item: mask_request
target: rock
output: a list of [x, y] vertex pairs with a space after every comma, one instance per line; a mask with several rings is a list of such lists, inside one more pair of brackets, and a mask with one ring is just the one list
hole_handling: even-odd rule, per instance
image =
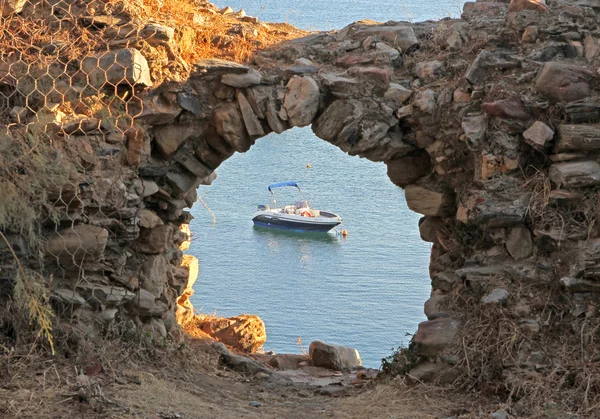
[[400, 120], [401, 120], [408, 117], [413, 115], [414, 113], [414, 109], [413, 105], [408, 105], [400, 108], [396, 113], [396, 117]]
[[356, 349], [349, 347], [325, 343], [321, 341], [312, 341], [309, 347], [309, 356], [314, 366], [327, 368], [338, 371], [342, 371], [351, 369], [362, 366], [362, 362], [359, 354]]
[[540, 12], [546, 12], [548, 9], [545, 4], [545, 0], [510, 0], [509, 13], [517, 13], [526, 10], [532, 10]]
[[482, 298], [481, 302], [484, 304], [504, 304], [508, 299], [510, 295], [505, 289], [500, 288], [496, 288]]
[[269, 376], [273, 375], [273, 372], [257, 362], [245, 357], [233, 354], [228, 351], [226, 352], [221, 352], [219, 359], [220, 364], [228, 368], [243, 374], [247, 375], [254, 376], [261, 373], [268, 374]]
[[76, 290], [85, 298], [86, 302], [96, 309], [102, 306], [119, 306], [126, 303], [134, 298], [135, 294], [124, 288], [106, 285], [94, 284], [83, 284], [83, 283], [76, 286]]
[[421, 91], [417, 93], [413, 102], [413, 106], [414, 106], [420, 109], [424, 112], [432, 115], [435, 109], [436, 101], [435, 91], [428, 89], [427, 90]]
[[171, 195], [177, 199], [182, 199], [191, 191], [199, 186], [201, 182], [198, 177], [190, 174], [185, 173], [181, 173], [169, 172], [166, 177], [166, 179], [172, 191]]
[[398, 24], [400, 25], [380, 26], [362, 25], [356, 30], [352, 36], [352, 39], [363, 39], [370, 36], [377, 37], [392, 46], [392, 47], [399, 48], [404, 51], [411, 49], [419, 44], [412, 27], [404, 24]]
[[11, 15], [21, 13], [24, 7], [28, 0], [6, 0], [2, 2], [2, 16], [7, 17]]
[[451, 367], [442, 361], [436, 363], [428, 361], [420, 362], [408, 372], [407, 378], [411, 381], [416, 381], [420, 383], [436, 383], [442, 385], [452, 384], [459, 376], [459, 371], [453, 371]]
[[600, 292], [600, 282], [592, 280], [581, 279], [579, 278], [566, 277], [560, 279], [561, 285], [571, 293], [586, 293], [590, 292], [592, 293], [596, 293]]
[[474, 85], [480, 85], [490, 78], [493, 71], [517, 68], [521, 67], [521, 61], [508, 53], [504, 52], [491, 52], [483, 49], [468, 69], [465, 75], [465, 79]]
[[554, 136], [554, 131], [544, 123], [540, 121], [536, 121], [532, 126], [523, 133], [523, 136], [528, 144], [539, 151], [544, 151], [546, 148], [549, 142], [551, 142]]
[[333, 102], [317, 120], [312, 126], [313, 131], [318, 137], [336, 145], [345, 143], [348, 139], [353, 138], [358, 136], [358, 125], [362, 119], [363, 111], [363, 107], [360, 102], [352, 100], [338, 100]]
[[261, 403], [256, 401], [252, 401], [248, 403], [250, 404], [249, 405], [253, 407], [256, 407], [257, 408], [261, 406]]
[[524, 31], [521, 39], [523, 43], [535, 43], [537, 40], [539, 35], [539, 31], [537, 26], [532, 25], [527, 27]]
[[443, 295], [433, 295], [424, 303], [424, 312], [429, 321], [435, 318], [439, 318], [440, 314], [444, 313], [441, 307], [443, 303], [447, 300], [447, 296]]
[[55, 258], [60, 265], [64, 266], [74, 266], [80, 264], [85, 261], [96, 261], [101, 259], [108, 241], [109, 231], [103, 228], [90, 225], [80, 224], [68, 229], [64, 229], [57, 232], [57, 234], [49, 238], [44, 247], [44, 252], [47, 257]]
[[219, 341], [238, 350], [248, 353], [254, 353], [263, 346], [266, 341], [266, 331], [264, 323], [258, 316], [252, 315], [242, 315], [237, 317], [227, 318], [212, 318], [208, 317], [199, 321], [197, 326], [203, 331]]
[[280, 118], [276, 109], [275, 101], [273, 99], [269, 99], [266, 104], [266, 115], [267, 121], [269, 126], [275, 133], [280, 134], [290, 127]]
[[600, 124], [578, 124], [574, 125], [570, 124], [563, 124], [559, 126], [558, 137], [555, 149], [556, 154], [570, 151], [595, 151], [600, 150]]
[[506, 411], [501, 409], [496, 411], [491, 414], [491, 419], [510, 419], [510, 417]]
[[595, 161], [583, 161], [579, 162], [567, 162], [554, 164], [550, 167], [549, 176], [553, 183], [559, 187], [572, 188], [590, 187], [600, 185], [600, 164]]
[[141, 288], [134, 296], [129, 303], [131, 311], [142, 317], [157, 317], [165, 313], [168, 309], [167, 305], [157, 300], [152, 293]]
[[236, 88], [246, 88], [254, 86], [260, 84], [262, 80], [262, 76], [257, 70], [251, 69], [246, 73], [236, 73], [226, 74], [222, 76], [221, 81], [224, 84]]
[[463, 41], [461, 36], [459, 32], [455, 31], [454, 30], [446, 40], [446, 42], [448, 46], [451, 50], [458, 51], [462, 49], [463, 45]]
[[423, 241], [432, 243], [437, 241], [437, 233], [443, 225], [442, 219], [438, 217], [424, 217], [420, 219], [419, 224], [420, 236]]
[[486, 115], [482, 114], [483, 115], [478, 115], [466, 117], [462, 118], [461, 126], [464, 131], [468, 144], [471, 149], [475, 150], [480, 148], [482, 144], [486, 134], [488, 125], [488, 121]]
[[459, 89], [456, 89], [453, 93], [453, 102], [458, 103], [469, 103], [471, 100], [471, 94], [463, 91]]
[[444, 272], [439, 272], [432, 275], [432, 289], [444, 292], [450, 292], [454, 287], [456, 283], [460, 281], [460, 279], [454, 272], [450, 271], [442, 271]]
[[594, 75], [591, 71], [579, 66], [571, 64], [555, 62], [547, 62], [539, 73], [536, 80], [535, 89], [539, 93], [554, 101], [561, 102], [571, 102], [586, 98], [590, 95], [590, 83]]
[[407, 204], [411, 210], [424, 215], [433, 217], [440, 216], [446, 216], [450, 214], [454, 211], [455, 200], [453, 195], [429, 190], [418, 186], [410, 185], [406, 187], [405, 192]]
[[389, 83], [392, 75], [392, 70], [389, 68], [383, 68], [372, 66], [366, 67], [362, 67], [356, 66], [352, 67], [348, 70], [348, 74], [350, 75], [359, 77], [365, 80], [377, 81], [383, 84]]
[[133, 48], [128, 48], [119, 50], [104, 52], [96, 55], [84, 58], [81, 65], [82, 71], [88, 76], [89, 84], [96, 88], [101, 88], [108, 84], [115, 86], [124, 84], [133, 86], [134, 85], [152, 86], [152, 83], [148, 64], [141, 52]]
[[585, 57], [590, 63], [594, 61], [600, 54], [600, 42], [593, 35], [589, 33], [585, 35], [584, 43], [585, 51]]
[[423, 83], [427, 84], [432, 83], [437, 80], [443, 75], [444, 71], [444, 64], [439, 61], [430, 61], [426, 62], [421, 62], [417, 63], [414, 69], [414, 75], [420, 79]]
[[519, 98], [514, 97], [508, 99], [500, 100], [489, 103], [483, 103], [481, 106], [484, 111], [490, 115], [501, 118], [508, 119], [524, 120], [525, 121], [530, 119], [531, 115], [525, 110], [521, 101]]
[[184, 92], [179, 92], [176, 97], [177, 103], [181, 108], [197, 116], [202, 115], [202, 106], [198, 98], [194, 95], [190, 93]]
[[154, 23], [148, 23], [142, 30], [139, 35], [142, 38], [146, 41], [152, 46], [157, 47], [157, 46], [167, 44], [173, 40], [175, 36], [175, 29], [167, 26]]
[[246, 129], [248, 133], [252, 139], [263, 137], [265, 133], [260, 121], [257, 116], [254, 112], [251, 106], [246, 97], [240, 90], [236, 91], [236, 96], [244, 122]]
[[418, 352], [420, 356], [427, 357], [434, 357], [452, 343], [456, 334], [458, 327], [457, 321], [450, 318], [442, 318], [423, 322], [419, 324], [418, 330], [413, 339], [413, 342], [418, 344]]
[[168, 263], [164, 255], [152, 255], [142, 260], [142, 262], [139, 274], [140, 283], [140, 287], [152, 293], [157, 299], [163, 294], [164, 287], [167, 282]]
[[138, 213], [139, 225], [144, 228], [151, 229], [164, 224], [161, 218], [153, 211], [149, 209], [141, 209]]
[[293, 76], [286, 86], [287, 90], [283, 106], [287, 112], [289, 120], [291, 126], [296, 126], [301, 127], [310, 125], [318, 112], [320, 91], [318, 86], [314, 79], [306, 76], [305, 77]]
[[86, 301], [79, 293], [74, 290], [61, 288], [61, 289], [53, 289], [50, 296], [52, 300], [59, 302], [63, 304], [79, 306], [84, 305]]
[[92, 131], [96, 131], [100, 129], [100, 120], [93, 118], [88, 117], [81, 115], [76, 115], [72, 118], [62, 123], [61, 127], [61, 131], [66, 134], [73, 134], [84, 135]]
[[382, 54], [384, 54], [388, 56], [391, 61], [395, 60], [400, 56], [400, 52], [395, 48], [394, 48], [383, 42], [378, 42], [375, 46], [376, 51]]
[[410, 155], [400, 157], [396, 159], [385, 162], [387, 166], [387, 174], [391, 181], [396, 185], [401, 187], [405, 187], [430, 173], [432, 169], [431, 159], [428, 153], [424, 151], [418, 151]]
[[144, 96], [143, 101], [141, 114], [135, 119], [145, 122], [149, 125], [169, 125], [174, 123], [176, 118], [182, 113], [182, 109], [174, 103], [167, 101], [160, 95], [152, 95], [150, 96]]
[[173, 231], [173, 227], [169, 225], [162, 225], [151, 229], [142, 228], [140, 232], [139, 238], [132, 243], [132, 247], [142, 253], [153, 254], [163, 253], [174, 245]]
[[506, 242], [506, 246], [509, 253], [515, 260], [522, 260], [527, 258], [533, 254], [533, 245], [530, 230], [524, 227], [516, 227], [511, 229]]
[[240, 112], [234, 104], [228, 103], [218, 106], [213, 112], [213, 119], [217, 133], [221, 136], [238, 152], [244, 152], [248, 151], [252, 143], [246, 130], [244, 121]]
[[278, 354], [273, 356], [269, 362], [272, 367], [282, 370], [292, 370], [301, 368], [300, 363], [309, 361], [309, 356], [305, 355], [282, 354]]
[[399, 84], [394, 83], [390, 83], [388, 90], [384, 93], [384, 98], [387, 103], [396, 108], [400, 108], [412, 95], [413, 91], [406, 88]]
[[370, 64], [374, 62], [374, 56], [364, 55], [348, 54], [336, 60], [336, 65], [348, 68], [355, 66], [364, 65]]

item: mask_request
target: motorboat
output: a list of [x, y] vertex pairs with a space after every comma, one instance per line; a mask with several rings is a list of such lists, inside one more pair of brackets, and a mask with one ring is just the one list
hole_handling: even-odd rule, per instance
[[331, 212], [321, 211], [310, 207], [309, 202], [303, 199], [295, 202], [295, 204], [278, 207], [277, 201], [273, 189], [285, 187], [294, 187], [298, 189], [300, 199], [302, 195], [300, 188], [296, 182], [282, 182], [270, 185], [268, 189], [271, 194], [273, 201], [273, 209], [268, 205], [259, 205], [253, 216], [253, 222], [255, 226], [267, 227], [298, 231], [327, 232], [334, 228], [342, 223], [342, 218], [338, 215]]

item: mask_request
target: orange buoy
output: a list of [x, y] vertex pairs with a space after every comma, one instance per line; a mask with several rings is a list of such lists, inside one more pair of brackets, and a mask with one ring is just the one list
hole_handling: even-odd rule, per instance
[[306, 165], [307, 168], [311, 168], [312, 167], [310, 163]]
[[348, 236], [348, 232], [347, 230], [343, 230], [342, 233], [343, 236], [346, 237]]

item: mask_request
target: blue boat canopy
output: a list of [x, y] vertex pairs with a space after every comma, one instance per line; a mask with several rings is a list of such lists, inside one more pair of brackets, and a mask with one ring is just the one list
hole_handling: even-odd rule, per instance
[[286, 182], [276, 183], [269, 186], [268, 189], [271, 192], [273, 188], [288, 187], [294, 187], [299, 188], [299, 187], [296, 182], [293, 182], [289, 181], [291, 182]]

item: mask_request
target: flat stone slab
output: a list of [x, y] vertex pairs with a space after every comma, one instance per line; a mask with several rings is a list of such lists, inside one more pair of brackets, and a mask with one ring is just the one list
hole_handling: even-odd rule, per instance
[[230, 61], [225, 60], [221, 59], [216, 59], [213, 58], [209, 59], [202, 59], [198, 61], [194, 65], [194, 70], [199, 73], [225, 72], [232, 73], [240, 74], [249, 72], [250, 68], [244, 65]]

